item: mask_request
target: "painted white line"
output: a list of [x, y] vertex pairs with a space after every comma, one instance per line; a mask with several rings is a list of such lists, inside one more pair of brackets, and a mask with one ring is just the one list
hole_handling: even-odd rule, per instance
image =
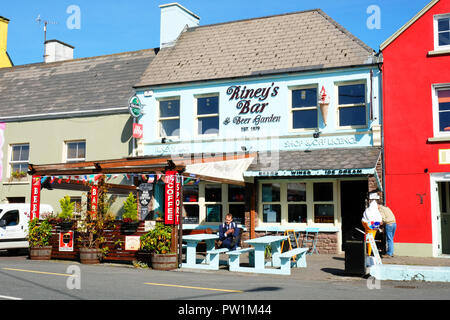
[[8, 296], [4, 296], [0, 295], [0, 299], [13, 300], [22, 300], [22, 298], [12, 297]]

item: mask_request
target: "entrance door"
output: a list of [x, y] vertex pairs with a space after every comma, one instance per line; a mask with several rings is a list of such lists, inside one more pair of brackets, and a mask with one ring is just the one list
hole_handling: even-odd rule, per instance
[[341, 208], [342, 230], [342, 249], [344, 252], [344, 246], [347, 234], [356, 228], [363, 229], [361, 222], [362, 215], [365, 209], [365, 202], [368, 190], [368, 180], [357, 180], [355, 181], [340, 181], [341, 199]]
[[442, 254], [450, 254], [450, 182], [439, 182], [438, 185], [439, 200], [440, 208], [440, 216], [441, 238], [441, 242]]

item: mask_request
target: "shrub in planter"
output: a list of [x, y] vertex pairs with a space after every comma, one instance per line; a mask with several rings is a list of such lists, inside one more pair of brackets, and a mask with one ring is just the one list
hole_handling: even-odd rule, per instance
[[137, 230], [139, 226], [138, 216], [137, 209], [137, 203], [136, 199], [133, 194], [131, 191], [124, 203], [124, 212], [122, 216], [123, 223], [121, 229], [123, 233], [135, 233]]
[[40, 221], [37, 217], [29, 222], [28, 233], [27, 239], [29, 243], [30, 253], [30, 259], [35, 260], [50, 260], [52, 247], [49, 242], [51, 238], [52, 234], [52, 227], [48, 220]]
[[72, 227], [74, 222], [73, 219], [73, 212], [75, 204], [73, 203], [68, 195], [65, 196], [65, 197], [59, 200], [62, 212], [58, 215], [57, 220], [58, 224], [61, 228], [63, 230], [70, 230]]
[[151, 253], [151, 265], [153, 269], [162, 270], [171, 270], [177, 268], [177, 254], [170, 252], [172, 237], [172, 226], [165, 226], [162, 222], [157, 222], [155, 228], [147, 233], [141, 236], [141, 252]]

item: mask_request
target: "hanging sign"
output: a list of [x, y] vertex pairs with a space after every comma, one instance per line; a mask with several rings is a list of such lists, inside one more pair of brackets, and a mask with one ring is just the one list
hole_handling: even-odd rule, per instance
[[144, 138], [143, 137], [143, 124], [134, 123], [133, 126], [133, 138], [140, 139]]
[[41, 181], [41, 177], [39, 176], [33, 176], [32, 179], [31, 201], [30, 216], [30, 220], [31, 220], [35, 218], [39, 218], [40, 208], [40, 199]]
[[73, 231], [69, 231], [67, 232], [60, 232], [59, 237], [59, 251], [66, 252], [73, 252], [74, 249], [73, 244]]
[[152, 197], [153, 185], [152, 183], [141, 183], [139, 186], [139, 194], [140, 214], [140, 219], [144, 221], [148, 213], [148, 207], [150, 203]]
[[179, 175], [176, 175], [175, 178], [175, 221], [175, 225], [179, 225], [180, 221], [181, 201], [181, 179]]
[[98, 187], [96, 186], [92, 186], [91, 189], [91, 217], [94, 219], [96, 219], [97, 215], [98, 205]]
[[138, 97], [136, 96], [134, 96], [130, 98], [129, 103], [129, 111], [131, 116], [135, 118], [137, 118], [141, 116], [142, 114], [142, 105]]

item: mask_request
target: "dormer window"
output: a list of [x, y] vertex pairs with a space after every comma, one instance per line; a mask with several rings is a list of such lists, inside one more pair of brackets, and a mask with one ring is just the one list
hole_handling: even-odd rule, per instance
[[435, 50], [450, 50], [450, 14], [445, 14], [443, 15], [438, 15], [434, 17], [434, 34]]

